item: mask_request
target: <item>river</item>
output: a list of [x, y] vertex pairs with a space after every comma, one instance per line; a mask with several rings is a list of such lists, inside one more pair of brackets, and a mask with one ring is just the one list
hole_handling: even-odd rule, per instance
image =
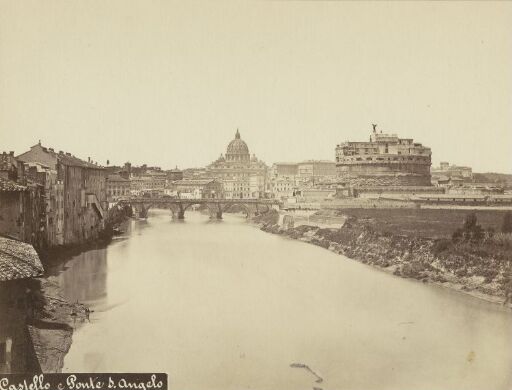
[[[457, 292], [393, 276], [315, 246], [263, 232], [247, 223], [241, 216], [225, 215], [222, 222], [210, 222], [206, 216], [188, 211], [184, 222], [172, 221], [168, 211], [152, 211], [147, 221], [132, 221], [126, 238], [115, 241], [105, 249], [89, 251], [70, 259], [59, 276], [59, 282], [67, 298], [89, 304], [93, 311], [89, 322], [76, 328], [71, 349], [64, 362], [65, 372], [168, 372], [171, 389], [283, 389], [298, 390], [316, 387], [326, 390], [419, 389], [503, 390], [512, 388], [512, 314], [506, 309]], [[320, 384], [307, 369], [290, 367], [294, 363], [306, 364], [324, 380]]]

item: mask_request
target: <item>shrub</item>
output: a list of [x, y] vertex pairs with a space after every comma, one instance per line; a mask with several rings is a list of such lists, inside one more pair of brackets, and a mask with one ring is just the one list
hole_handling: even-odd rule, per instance
[[451, 246], [451, 242], [449, 240], [445, 239], [442, 239], [435, 241], [434, 245], [432, 249], [432, 250], [434, 254], [438, 254], [445, 251]]
[[461, 240], [463, 236], [463, 229], [459, 228], [455, 230], [452, 235], [452, 240], [453, 242], [457, 242]]
[[477, 227], [477, 218], [475, 213], [472, 213], [467, 215], [464, 221], [463, 228], [466, 231], [471, 231], [476, 225]]
[[511, 248], [512, 246], [512, 233], [496, 233], [492, 238], [492, 242], [493, 244], [507, 248]]
[[502, 227], [501, 231], [504, 233], [512, 233], [512, 212], [509, 211], [504, 215]]
[[424, 268], [421, 263], [416, 261], [411, 262], [403, 265], [401, 270], [401, 274], [406, 277], [417, 278], [421, 276], [421, 272], [422, 272]]
[[467, 215], [463, 223], [463, 227], [456, 230], [452, 235], [452, 239], [454, 242], [463, 241], [467, 241], [478, 242], [482, 241], [485, 236], [483, 228], [477, 224], [477, 218], [475, 212]]

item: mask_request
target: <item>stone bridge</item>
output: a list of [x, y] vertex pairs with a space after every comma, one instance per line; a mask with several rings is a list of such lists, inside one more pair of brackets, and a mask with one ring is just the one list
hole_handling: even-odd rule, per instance
[[129, 204], [140, 218], [146, 218], [150, 208], [166, 209], [170, 209], [174, 219], [184, 219], [185, 211], [193, 205], [197, 205], [204, 206], [208, 209], [211, 219], [221, 219], [224, 212], [230, 211], [233, 206], [238, 206], [243, 208], [248, 217], [267, 212], [273, 209], [279, 209], [282, 205], [280, 201], [273, 199], [228, 199], [214, 198], [192, 199], [186, 199], [165, 197], [151, 198], [137, 197], [120, 201], [119, 204]]

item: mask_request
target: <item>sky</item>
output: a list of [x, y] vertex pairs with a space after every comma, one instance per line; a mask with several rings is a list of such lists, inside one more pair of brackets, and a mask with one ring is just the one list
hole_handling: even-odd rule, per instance
[[80, 0], [0, 1], [0, 150], [22, 153], [41, 140], [43, 145], [106, 164], [143, 163], [169, 168], [203, 167], [221, 155], [238, 127], [251, 152], [268, 164], [278, 161], [300, 161], [308, 159], [334, 159], [334, 149], [339, 142], [368, 140], [372, 123], [378, 123], [378, 129], [420, 142], [432, 148], [433, 166], [442, 161], [472, 166], [475, 172], [512, 172], [512, 2], [377, 2], [297, 1], [115, 1]]

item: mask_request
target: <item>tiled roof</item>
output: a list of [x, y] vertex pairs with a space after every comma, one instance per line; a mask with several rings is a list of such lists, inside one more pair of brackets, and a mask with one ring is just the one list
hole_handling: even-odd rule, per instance
[[10, 239], [4, 237], [0, 237], [0, 281], [4, 281], [27, 278], [40, 276], [44, 270], [40, 260], [32, 245], [22, 242]]
[[17, 192], [24, 191], [28, 188], [27, 187], [20, 185], [13, 181], [8, 179], [0, 178], [0, 192]]
[[[95, 164], [81, 159], [74, 156], [69, 153], [61, 152], [57, 152], [52, 148], [45, 147], [40, 144], [37, 144], [30, 148], [31, 150], [37, 147], [41, 149], [46, 153], [51, 155], [59, 160], [63, 164], [69, 166], [83, 167], [87, 168], [98, 169], [105, 169], [104, 167]], [[17, 156], [23, 160], [23, 156], [30, 152], [30, 151]]]
[[81, 167], [97, 169], [104, 169], [104, 168], [100, 166], [80, 159], [74, 156], [70, 156], [63, 153], [54, 153], [57, 157], [64, 165]]

